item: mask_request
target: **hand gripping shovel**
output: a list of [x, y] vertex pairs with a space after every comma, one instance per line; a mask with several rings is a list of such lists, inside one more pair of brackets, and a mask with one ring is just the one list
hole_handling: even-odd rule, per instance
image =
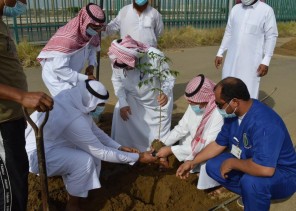
[[49, 208], [49, 204], [48, 189], [47, 175], [45, 157], [44, 147], [43, 132], [43, 128], [48, 120], [49, 112], [50, 111], [46, 111], [46, 113], [42, 123], [41, 124], [39, 128], [38, 127], [33, 121], [30, 117], [26, 108], [23, 108], [24, 112], [24, 114], [28, 122], [32, 127], [35, 133], [37, 150], [38, 161], [39, 173], [41, 184], [42, 197], [43, 211], [50, 211], [55, 210], [52, 206], [51, 204]]

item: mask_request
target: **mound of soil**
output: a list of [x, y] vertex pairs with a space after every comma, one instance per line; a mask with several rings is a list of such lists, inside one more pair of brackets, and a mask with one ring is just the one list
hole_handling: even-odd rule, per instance
[[277, 54], [289, 56], [296, 56], [296, 38], [294, 38], [288, 42], [284, 44], [279, 47], [275, 48], [275, 53]]
[[[219, 196], [212, 197], [203, 191], [196, 188], [198, 178], [196, 174], [191, 174], [187, 180], [182, 180], [176, 177], [175, 174], [177, 167], [172, 168], [160, 173], [158, 166], [154, 164], [152, 165], [136, 164], [133, 166], [103, 162], [100, 179], [102, 188], [90, 191], [88, 199], [83, 200], [82, 208], [87, 211], [97, 210], [108, 211], [158, 211], [175, 210], [194, 211], [198, 210], [201, 211], [206, 210], [225, 201], [235, 195], [227, 191]], [[62, 181], [61, 177], [53, 177], [48, 180], [50, 202], [60, 211], [65, 209], [67, 198], [67, 193]], [[38, 176], [31, 174], [29, 176], [29, 196], [28, 211], [38, 210], [42, 203], [41, 194], [41, 189]], [[103, 129], [106, 133], [110, 134], [113, 106], [107, 106], [106, 111], [103, 115], [98, 126]], [[243, 210], [236, 206], [236, 202], [227, 207], [232, 210]], [[181, 116], [179, 115], [173, 115], [173, 126], [177, 123]]]

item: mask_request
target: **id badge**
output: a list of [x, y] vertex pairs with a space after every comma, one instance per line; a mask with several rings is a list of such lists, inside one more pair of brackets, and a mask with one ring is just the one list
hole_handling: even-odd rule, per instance
[[236, 147], [233, 143], [232, 145], [231, 154], [233, 154], [236, 158], [240, 159], [241, 157], [242, 150], [237, 146]]

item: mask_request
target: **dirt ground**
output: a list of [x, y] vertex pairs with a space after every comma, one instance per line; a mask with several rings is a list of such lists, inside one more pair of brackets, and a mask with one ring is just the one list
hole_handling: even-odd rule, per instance
[[[184, 211], [204, 211], [234, 196], [235, 195], [227, 191], [218, 197], [211, 197], [203, 191], [197, 190], [196, 186], [198, 178], [196, 174], [191, 174], [189, 179], [185, 180], [180, 180], [175, 176], [176, 168], [171, 169], [165, 172], [159, 172], [157, 165], [148, 165], [138, 164], [134, 166], [107, 163], [103, 163], [100, 179], [102, 186], [100, 189], [91, 191], [88, 198], [84, 200], [82, 206], [87, 211], [96, 211], [100, 210], [105, 211], [165, 211], [169, 210]], [[268, 94], [276, 87], [277, 91], [265, 102], [279, 113], [286, 123], [295, 145], [296, 135], [296, 111], [295, 107], [296, 103], [296, 97], [295, 92], [291, 93], [291, 90], [295, 90], [295, 67], [296, 61], [295, 57], [291, 57], [296, 51], [296, 38], [287, 40], [276, 47], [276, 54], [272, 60], [269, 74], [262, 80], [259, 98], [265, 97]], [[172, 125], [176, 125], [185, 110], [187, 106], [183, 98], [183, 92], [188, 81], [197, 74], [202, 73], [216, 82], [220, 81], [221, 73], [213, 68], [213, 62], [218, 46], [213, 47], [202, 47], [190, 49], [182, 49], [172, 50], [166, 53], [174, 62], [172, 65], [174, 69], [180, 71], [181, 76], [177, 78], [176, 84], [174, 90], [174, 108]], [[110, 63], [107, 58], [101, 61], [102, 70], [101, 68], [100, 80], [104, 83], [111, 94], [105, 112], [99, 125], [106, 133], [110, 134], [113, 107], [116, 101], [116, 97], [112, 93], [112, 85], [110, 82]], [[64, 210], [67, 198], [67, 194], [61, 178], [59, 177], [49, 178], [49, 190], [50, 200], [59, 211]], [[35, 175], [29, 174], [29, 200], [28, 211], [38, 210], [42, 202], [40, 189], [39, 178]], [[35, 69], [26, 71], [28, 78], [30, 90], [45, 90], [40, 76], [40, 72]], [[284, 204], [280, 204], [277, 206], [272, 205], [271, 210], [277, 210], [290, 211], [295, 210], [296, 202], [296, 196]], [[243, 210], [234, 202], [227, 206], [229, 210], [236, 211]]]
[[[132, 210], [151, 211], [163, 211], [172, 209], [188, 211], [193, 210], [207, 210], [216, 205], [235, 195], [227, 191], [220, 196], [213, 197], [201, 190], [197, 190], [196, 186], [198, 178], [196, 174], [192, 174], [188, 180], [180, 180], [175, 176], [176, 168], [180, 163], [174, 167], [164, 172], [159, 172], [157, 165], [136, 164], [135, 166], [131, 166], [123, 164], [115, 164], [104, 162], [101, 171], [101, 180], [102, 188], [100, 189], [91, 191], [90, 196], [83, 203], [82, 207], [87, 211], [128, 211]], [[64, 210], [67, 198], [66, 190], [60, 177], [49, 178], [49, 192], [51, 203], [60, 211]], [[39, 180], [37, 176], [30, 174], [29, 187], [29, 210], [37, 210], [41, 203], [41, 198]], [[111, 125], [113, 105], [107, 105], [106, 110], [102, 117], [99, 127], [109, 134]], [[176, 125], [181, 116], [176, 113], [173, 118], [173, 125]], [[242, 210], [233, 203], [232, 210]]]

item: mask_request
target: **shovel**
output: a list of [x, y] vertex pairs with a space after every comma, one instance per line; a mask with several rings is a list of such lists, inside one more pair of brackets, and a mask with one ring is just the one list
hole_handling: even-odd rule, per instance
[[49, 116], [49, 111], [46, 111], [46, 113], [42, 123], [41, 124], [39, 128], [38, 127], [32, 120], [30, 117], [26, 108], [23, 108], [24, 113], [25, 117], [30, 125], [31, 125], [35, 133], [37, 150], [38, 162], [40, 180], [41, 180], [42, 201], [43, 207], [43, 211], [45, 211], [54, 210], [49, 208], [48, 186], [47, 178], [47, 175], [45, 157], [44, 147], [43, 132], [43, 128], [47, 121]]

